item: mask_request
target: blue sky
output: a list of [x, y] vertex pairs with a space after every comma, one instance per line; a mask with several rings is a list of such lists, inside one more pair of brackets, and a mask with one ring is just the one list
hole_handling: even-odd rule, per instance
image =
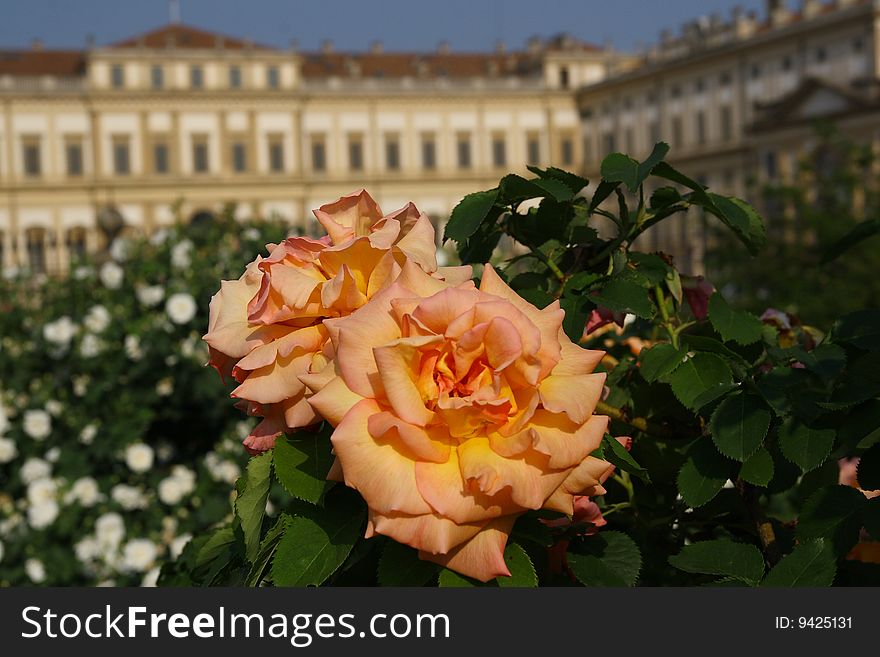
[[[330, 38], [339, 50], [364, 50], [376, 39], [382, 40], [387, 50], [429, 50], [445, 39], [456, 50], [490, 50], [498, 40], [503, 40], [511, 47], [519, 47], [534, 33], [545, 37], [565, 30], [585, 40], [601, 44], [608, 40], [620, 49], [634, 49], [639, 42], [654, 42], [662, 28], [678, 29], [680, 22], [716, 11], [727, 17], [736, 0], [309, 0], [180, 0], [182, 22], [284, 48], [296, 39], [301, 49], [316, 49], [324, 39]], [[27, 48], [36, 37], [50, 47], [82, 48], [90, 34], [102, 45], [166, 23], [169, 15], [168, 0], [0, 0], [0, 48]], [[762, 9], [764, 0], [739, 0], [747, 9]]]

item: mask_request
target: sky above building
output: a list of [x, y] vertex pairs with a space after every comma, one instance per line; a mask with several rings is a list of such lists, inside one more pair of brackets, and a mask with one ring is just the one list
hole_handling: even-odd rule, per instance
[[[545, 37], [562, 32], [596, 44], [611, 43], [616, 49], [631, 50], [657, 41], [660, 30], [666, 28], [678, 31], [682, 22], [718, 12], [727, 20], [734, 4], [763, 13], [763, 0], [502, 0], [179, 0], [179, 15], [183, 23], [273, 46], [289, 47], [294, 41], [301, 50], [317, 50], [325, 39], [332, 40], [337, 50], [366, 50], [374, 40], [382, 41], [387, 50], [431, 50], [445, 40], [453, 50], [466, 51], [492, 50], [500, 40], [510, 48], [521, 48], [533, 34]], [[0, 49], [28, 48], [36, 38], [50, 48], [84, 48], [89, 35], [101, 46], [168, 23], [170, 1], [166, 0], [0, 0]]]

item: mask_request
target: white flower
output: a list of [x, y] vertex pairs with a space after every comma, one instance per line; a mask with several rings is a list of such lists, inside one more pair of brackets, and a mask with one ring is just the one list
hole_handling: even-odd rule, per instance
[[93, 268], [89, 266], [82, 265], [75, 268], [73, 272], [74, 279], [79, 280], [84, 280], [90, 277], [93, 273]]
[[46, 402], [44, 408], [50, 415], [54, 417], [58, 417], [64, 410], [64, 405], [57, 400], [52, 399]]
[[182, 240], [173, 246], [171, 250], [171, 262], [174, 267], [180, 269], [186, 269], [190, 267], [191, 263], [191, 252], [193, 244], [188, 240]]
[[90, 377], [87, 375], [80, 375], [73, 378], [73, 391], [76, 396], [80, 397], [84, 397], [87, 393], [90, 382]]
[[95, 479], [87, 476], [76, 480], [71, 488], [64, 497], [65, 504], [69, 504], [76, 502], [87, 508], [91, 507], [98, 503], [103, 497], [100, 492], [99, 487]]
[[74, 545], [74, 551], [77, 558], [80, 562], [85, 563], [91, 562], [99, 557], [101, 553], [101, 548], [96, 538], [92, 536], [86, 536]]
[[46, 571], [43, 562], [34, 558], [32, 558], [25, 561], [25, 571], [30, 580], [34, 583], [39, 584], [46, 580]]
[[172, 378], [166, 377], [157, 382], [155, 389], [157, 394], [161, 397], [165, 397], [169, 396], [173, 393], [174, 387], [174, 383]]
[[96, 538], [103, 549], [108, 548], [114, 548], [119, 545], [125, 533], [125, 528], [122, 516], [114, 512], [110, 512], [104, 514], [97, 519], [95, 525], [95, 532]]
[[50, 434], [52, 429], [50, 416], [45, 410], [39, 409], [29, 409], [24, 414], [24, 418], [23, 425], [25, 433], [33, 439], [41, 441], [46, 439]]
[[45, 459], [49, 462], [53, 464], [57, 462], [60, 457], [60, 448], [56, 446], [48, 450], [45, 455]]
[[103, 285], [109, 289], [118, 289], [122, 284], [124, 276], [124, 271], [119, 265], [112, 261], [107, 261], [101, 267], [99, 273], [99, 277]]
[[141, 583], [141, 587], [156, 587], [161, 570], [159, 566], [154, 567], [146, 573]]
[[51, 473], [51, 467], [49, 463], [39, 458], [31, 457], [26, 460], [19, 471], [21, 479], [26, 485], [40, 479], [48, 477]]
[[175, 293], [166, 300], [165, 310], [170, 320], [176, 324], [180, 325], [189, 323], [195, 315], [197, 310], [197, 306], [193, 297], [187, 293]]
[[178, 357], [173, 354], [169, 354], [165, 359], [165, 364], [170, 368], [175, 367], [179, 361]]
[[137, 487], [124, 484], [118, 484], [111, 489], [111, 498], [126, 510], [130, 510], [146, 508], [147, 504], [147, 499], [142, 490]]
[[4, 437], [0, 437], [0, 463], [7, 463], [16, 458], [18, 452], [15, 442], [12, 440]]
[[121, 568], [125, 571], [130, 572], [146, 572], [153, 564], [158, 555], [158, 549], [155, 543], [148, 539], [130, 539], [123, 547]]
[[260, 239], [260, 233], [257, 229], [253, 227], [249, 227], [242, 232], [242, 237], [247, 240], [252, 241], [256, 241]]
[[146, 472], [152, 467], [154, 460], [154, 451], [150, 446], [143, 443], [136, 443], [126, 447], [125, 458], [126, 463], [133, 472], [140, 473]]
[[104, 343], [96, 336], [94, 334], [88, 333], [83, 338], [80, 344], [80, 354], [85, 358], [92, 358], [98, 355], [104, 351]]
[[164, 228], [160, 228], [153, 233], [149, 240], [150, 243], [157, 246], [162, 244], [166, 241], [169, 236], [169, 231]]
[[172, 559], [177, 559], [182, 553], [188, 542], [192, 539], [192, 535], [188, 533], [176, 537], [171, 543], [169, 547], [169, 554]]
[[98, 430], [97, 425], [93, 423], [84, 426], [79, 435], [79, 440], [82, 444], [89, 445], [93, 442]]
[[128, 239], [122, 238], [116, 238], [110, 246], [109, 251], [110, 254], [113, 259], [118, 262], [124, 262], [128, 259], [131, 245]]
[[154, 285], [150, 286], [138, 286], [135, 291], [138, 301], [143, 305], [147, 307], [153, 307], [160, 303], [164, 297], [165, 292], [164, 289], [161, 285]]
[[28, 522], [33, 529], [44, 529], [53, 523], [57, 517], [59, 512], [59, 508], [57, 503], [53, 501], [47, 501], [36, 505], [28, 507]]
[[170, 505], [176, 505], [186, 496], [192, 493], [195, 489], [195, 484], [196, 478], [195, 473], [184, 466], [180, 465], [176, 465], [172, 469], [171, 475], [160, 481], [158, 488], [158, 495], [160, 500], [164, 503]]
[[143, 352], [140, 345], [140, 338], [136, 335], [127, 335], [124, 341], [124, 349], [127, 357], [133, 361], [139, 361], [143, 356]]
[[51, 478], [43, 478], [32, 482], [28, 485], [27, 496], [29, 504], [33, 506], [38, 506], [46, 503], [55, 501], [57, 493], [57, 485]]
[[91, 307], [85, 317], [83, 322], [87, 329], [94, 333], [101, 333], [109, 326], [112, 319], [110, 313], [104, 305], [96, 305]]
[[69, 316], [63, 316], [53, 322], [49, 322], [44, 325], [42, 330], [44, 339], [49, 342], [66, 350], [77, 331], [77, 325], [73, 322]]

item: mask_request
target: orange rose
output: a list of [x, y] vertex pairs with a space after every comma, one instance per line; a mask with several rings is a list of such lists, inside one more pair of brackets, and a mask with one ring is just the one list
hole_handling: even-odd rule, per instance
[[604, 352], [585, 350], [573, 344], [561, 330], [563, 313], [557, 302], [540, 311], [519, 297], [486, 265], [479, 290], [469, 282], [455, 287], [432, 278], [408, 262], [396, 282], [346, 318], [325, 320], [335, 352], [336, 379], [306, 380], [319, 391], [308, 400], [316, 410], [336, 427], [331, 439], [338, 461], [333, 471], [361, 493], [370, 509], [367, 535], [382, 534], [421, 550], [419, 556], [483, 581], [509, 573], [502, 556], [506, 541], [516, 517], [528, 510], [546, 508], [573, 515], [576, 496], [601, 493], [600, 480], [610, 464], [589, 455], [600, 445], [609, 418], [592, 415], [606, 376], [592, 373]]
[[435, 257], [434, 229], [427, 217], [410, 204], [386, 217], [364, 189], [317, 209], [314, 214], [330, 234], [322, 239], [291, 237], [276, 245], [268, 245], [269, 255], [252, 262], [238, 281], [222, 281], [220, 292], [211, 299], [209, 330], [204, 337], [210, 348], [211, 363], [223, 377], [232, 376], [239, 384], [232, 394], [247, 413], [265, 418], [243, 442], [251, 453], [270, 449], [279, 433], [315, 423], [320, 419], [306, 400], [310, 392], [300, 377], [320, 374], [334, 355], [322, 319], [347, 316], [396, 279], [405, 263], [411, 261], [426, 272], [458, 282], [470, 278], [470, 267], [438, 269]]

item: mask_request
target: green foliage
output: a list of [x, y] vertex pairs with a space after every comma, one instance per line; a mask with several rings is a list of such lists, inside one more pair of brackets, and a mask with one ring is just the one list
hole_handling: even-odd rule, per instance
[[325, 430], [311, 434], [301, 432], [292, 437], [279, 438], [276, 442], [274, 452], [275, 473], [278, 480], [289, 494], [298, 499], [315, 504], [320, 503], [326, 491], [332, 483], [327, 481], [326, 477], [333, 462], [329, 437], [330, 432]]
[[833, 583], [837, 568], [833, 552], [829, 549], [824, 540], [820, 538], [800, 544], [789, 554], [782, 559], [768, 574], [762, 585], [770, 587], [827, 587]]
[[256, 556], [260, 545], [260, 537], [271, 481], [272, 454], [268, 452], [249, 460], [245, 474], [237, 485], [239, 492], [235, 503], [236, 517], [240, 523], [244, 538], [247, 558], [252, 561]]
[[758, 585], [764, 573], [764, 560], [760, 550], [754, 546], [723, 539], [708, 541], [703, 541], [685, 546], [680, 553], [669, 558], [669, 562], [677, 568], [686, 572], [730, 577], [749, 585]]
[[437, 577], [438, 566], [431, 562], [419, 559], [417, 551], [410, 547], [393, 541], [388, 541], [382, 553], [378, 568], [378, 583], [383, 586], [423, 586]]
[[510, 573], [510, 577], [497, 577], [497, 582], [500, 587], [531, 588], [538, 586], [538, 579], [533, 565], [527, 553], [522, 547], [515, 543], [509, 543], [505, 549], [504, 554], [504, 560]]
[[709, 300], [708, 312], [710, 321], [725, 341], [734, 341], [743, 345], [751, 344], [760, 340], [762, 336], [762, 325], [760, 320], [752, 314], [742, 311], [734, 311], [719, 293], [714, 293]]
[[624, 533], [611, 531], [607, 531], [595, 536], [586, 538], [574, 545], [568, 555], [568, 563], [572, 572], [579, 581], [586, 586], [633, 586], [638, 579], [642, 561], [640, 550], [634, 541]]
[[716, 446], [722, 454], [739, 461], [745, 461], [760, 448], [767, 434], [771, 420], [771, 413], [761, 402], [757, 396], [743, 393], [736, 393], [728, 396], [718, 405], [710, 420], [710, 430]]

